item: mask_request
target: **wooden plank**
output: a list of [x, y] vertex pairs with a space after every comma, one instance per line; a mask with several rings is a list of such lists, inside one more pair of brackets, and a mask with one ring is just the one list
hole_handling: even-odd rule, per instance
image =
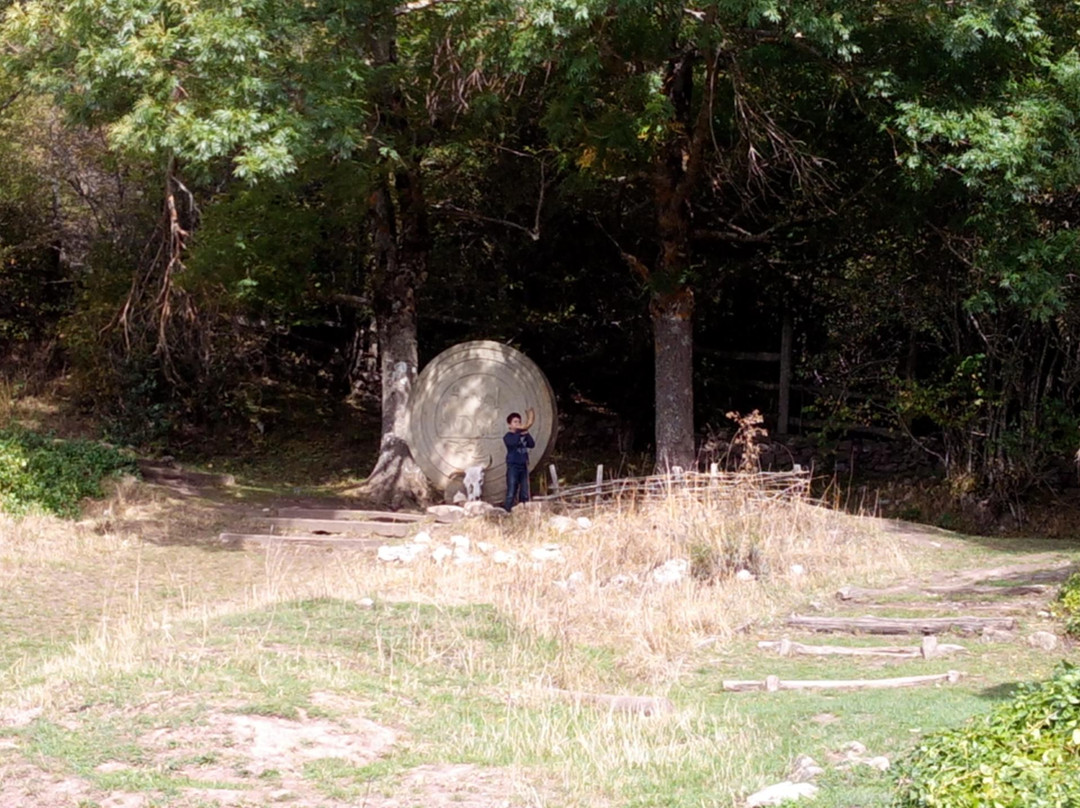
[[958, 682], [962, 675], [956, 671], [948, 671], [947, 673], [921, 676], [898, 677], [885, 679], [835, 680], [782, 680], [774, 676], [768, 676], [765, 681], [751, 680], [725, 680], [722, 684], [724, 691], [756, 691], [765, 690], [771, 692], [779, 690], [868, 689], [884, 689], [905, 687], [945, 682], [952, 683]]
[[913, 593], [918, 593], [937, 596], [966, 596], [975, 597], [988, 596], [1015, 597], [1044, 594], [1051, 588], [1046, 584], [1029, 584], [1006, 586], [960, 584], [949, 586], [927, 586], [921, 587], [903, 586], [875, 589], [845, 586], [836, 592], [837, 599], [856, 602], [871, 601], [881, 598]]
[[301, 535], [267, 534], [221, 533], [219, 539], [223, 544], [239, 547], [269, 545], [294, 546], [305, 546], [310, 545], [340, 547], [344, 549], [375, 550], [384, 543], [379, 539], [311, 534]]
[[814, 631], [861, 632], [873, 634], [939, 634], [950, 630], [974, 634], [982, 633], [985, 629], [1002, 630], [1014, 630], [1016, 623], [1015, 618], [1001, 617], [982, 618], [969, 616], [914, 618], [887, 618], [865, 617], [854, 618], [812, 617], [794, 615], [785, 622], [789, 625]]
[[295, 507], [274, 508], [273, 516], [283, 518], [302, 519], [343, 520], [401, 522], [414, 522], [421, 521], [430, 518], [425, 514], [402, 512], [344, 509], [319, 509]]
[[351, 533], [363, 535], [376, 535], [394, 537], [404, 537], [414, 530], [414, 524], [370, 521], [358, 521], [338, 519], [299, 518], [271, 517], [266, 520], [276, 528], [285, 529], [304, 530], [309, 532], [324, 531], [330, 533]]
[[929, 658], [955, 653], [964, 653], [967, 649], [959, 645], [937, 643], [933, 634], [923, 638], [924, 642], [919, 646], [877, 646], [861, 647], [808, 645], [787, 640], [775, 641], [758, 641], [758, 647], [767, 650], [774, 650], [782, 656], [797, 655], [823, 656], [834, 655], [898, 658], [902, 659]]

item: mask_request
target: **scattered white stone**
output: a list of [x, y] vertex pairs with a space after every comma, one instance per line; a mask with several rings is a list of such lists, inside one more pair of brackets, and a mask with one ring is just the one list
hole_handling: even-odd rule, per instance
[[501, 513], [505, 513], [503, 510], [488, 502], [478, 500], [466, 502], [463, 507], [467, 515], [472, 517], [483, 516], [496, 512]]
[[468, 544], [464, 545], [458, 545], [453, 548], [453, 555], [455, 559], [460, 559], [470, 557], [472, 558]]
[[438, 546], [432, 551], [431, 556], [432, 561], [437, 564], [441, 564], [445, 560], [453, 554], [453, 550], [445, 546]]
[[365, 609], [369, 609], [374, 607], [374, 600], [369, 597], [365, 597], [358, 600], [357, 605], [361, 608]]
[[755, 580], [755, 576], [749, 570], [741, 569], [737, 571], [735, 576], [736, 580], [742, 581], [746, 582]]
[[806, 782], [794, 783], [787, 780], [761, 790], [747, 798], [746, 808], [759, 808], [763, 806], [778, 806], [788, 801], [815, 797], [819, 789], [814, 784]]
[[799, 564], [792, 564], [790, 568], [790, 573], [795, 576], [802, 576], [806, 574], [806, 569], [803, 565]]
[[487, 542], [476, 542], [476, 549], [485, 554], [490, 554], [493, 548], [493, 545]]
[[859, 762], [881, 771], [885, 771], [889, 769], [891, 764], [888, 758], [884, 756], [873, 756], [875, 757], [861, 759]]
[[583, 530], [590, 528], [592, 524], [592, 522], [588, 517], [583, 516], [576, 518], [576, 523], [578, 527]]
[[635, 579], [630, 574], [617, 574], [608, 580], [608, 585], [618, 588], [622, 588], [634, 582]]
[[453, 495], [452, 500], [455, 505], [462, 505], [469, 501], [468, 500], [467, 496], [463, 491], [458, 491]]
[[457, 565], [470, 564], [477, 563], [483, 560], [478, 556], [472, 555], [467, 552], [459, 554], [455, 551], [453, 563]]
[[576, 527], [576, 522], [567, 516], [557, 515], [549, 519], [548, 524], [554, 531], [561, 534], [570, 531]]
[[555, 581], [554, 585], [564, 591], [573, 591], [581, 584], [585, 581], [585, 574], [580, 571], [576, 571], [563, 581]]
[[404, 563], [411, 563], [421, 553], [428, 549], [423, 545], [411, 543], [397, 546], [383, 545], [378, 548], [377, 556], [380, 561], [391, 562], [396, 561]]
[[814, 780], [816, 777], [824, 773], [824, 769], [810, 756], [804, 754], [798, 756], [795, 761], [795, 766], [789, 778], [790, 782], [806, 782]]
[[565, 561], [560, 545], [556, 544], [548, 544], [533, 549], [530, 554], [531, 558], [536, 561], [543, 562], [551, 561], [556, 562], [561, 562]]
[[466, 551], [470, 548], [471, 544], [470, 538], [464, 535], [457, 534], [451, 536], [449, 540], [451, 545], [455, 548], [464, 548]]
[[863, 743], [856, 741], [850, 741], [843, 746], [841, 750], [848, 759], [862, 757], [868, 751]]
[[414, 536], [412, 540], [414, 544], [429, 545], [432, 541], [432, 537], [427, 531], [420, 531]]
[[509, 565], [516, 562], [516, 555], [510, 552], [500, 550], [496, 550], [491, 556], [492, 562], [496, 564]]
[[1007, 630], [987, 626], [984, 628], [981, 634], [981, 640], [985, 643], [1008, 642], [1012, 641], [1014, 637], [1013, 633]]
[[685, 559], [671, 559], [653, 570], [650, 575], [653, 582], [665, 585], [679, 583], [687, 577], [690, 567], [689, 562]]
[[464, 508], [458, 505], [439, 504], [430, 506], [426, 510], [426, 512], [436, 517], [437, 522], [449, 523], [459, 521], [467, 516]]
[[1048, 651], [1054, 651], [1058, 646], [1058, 638], [1055, 634], [1045, 631], [1037, 631], [1030, 635], [1027, 639], [1029, 645]]

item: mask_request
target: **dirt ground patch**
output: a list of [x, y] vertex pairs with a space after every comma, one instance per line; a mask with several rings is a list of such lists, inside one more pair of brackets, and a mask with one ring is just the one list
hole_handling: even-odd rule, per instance
[[[172, 783], [167, 804], [180, 808], [251, 808], [269, 805], [287, 805], [293, 808], [343, 808], [357, 804], [353, 797], [330, 796], [305, 767], [328, 761], [350, 767], [362, 766], [388, 754], [399, 740], [399, 732], [355, 714], [333, 719], [301, 713], [295, 720], [272, 716], [240, 714], [214, 709], [195, 722], [151, 730], [137, 739], [144, 758], [139, 764], [110, 760], [96, 766], [92, 776], [82, 777], [51, 771], [47, 763], [35, 765], [18, 754], [18, 742], [6, 740], [0, 751], [0, 805], [4, 808], [69, 808], [80, 805], [108, 808], [147, 808], [158, 803], [161, 789], [103, 789], [102, 780], [130, 778], [138, 783], [147, 772], [167, 772]], [[430, 808], [492, 808], [524, 804], [533, 791], [508, 770], [465, 764], [432, 764], [413, 767], [397, 777], [389, 776], [372, 785], [361, 801], [370, 808], [407, 808], [420, 805]], [[362, 706], [338, 694], [315, 694], [313, 703], [332, 710]]]

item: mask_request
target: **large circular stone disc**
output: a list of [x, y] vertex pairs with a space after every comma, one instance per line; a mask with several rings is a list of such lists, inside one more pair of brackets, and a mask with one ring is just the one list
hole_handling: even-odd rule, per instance
[[557, 414], [554, 393], [546, 378], [534, 362], [515, 349], [494, 341], [472, 341], [453, 346], [440, 354], [424, 367], [414, 387], [410, 405], [409, 443], [414, 459], [434, 485], [444, 491], [453, 478], [473, 465], [487, 465], [484, 478], [483, 499], [500, 504], [506, 493], [505, 446], [502, 439], [507, 430], [506, 416], [516, 411], [526, 418], [526, 411], [531, 408], [536, 416], [530, 431], [536, 445], [530, 452], [530, 470], [538, 466], [553, 447], [557, 426]]

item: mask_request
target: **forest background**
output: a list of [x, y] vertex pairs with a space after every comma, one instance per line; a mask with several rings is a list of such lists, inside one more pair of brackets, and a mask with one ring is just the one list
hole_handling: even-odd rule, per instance
[[[782, 425], [825, 448], [840, 437], [885, 435], [924, 454], [949, 493], [1015, 516], [1032, 493], [1075, 481], [1080, 373], [1075, 224], [1080, 174], [1079, 4], [1036, 0], [721, 0], [691, 4], [618, 0], [208, 1], [156, 0], [39, 0], [6, 4], [0, 70], [0, 340], [5, 380], [15, 394], [31, 394], [55, 377], [112, 440], [149, 452], [181, 454], [231, 446], [239, 452], [349, 405], [349, 418], [378, 420], [366, 483], [369, 496], [397, 506], [422, 493], [403, 435], [409, 390], [422, 364], [453, 343], [476, 338], [507, 340], [536, 360], [553, 383], [566, 418], [599, 413], [612, 428], [587, 427], [595, 439], [661, 466], [693, 466], [731, 432], [727, 412], [761, 410], [772, 433]], [[776, 363], [745, 360], [762, 354], [791, 356], [791, 391], [781, 392]]]

